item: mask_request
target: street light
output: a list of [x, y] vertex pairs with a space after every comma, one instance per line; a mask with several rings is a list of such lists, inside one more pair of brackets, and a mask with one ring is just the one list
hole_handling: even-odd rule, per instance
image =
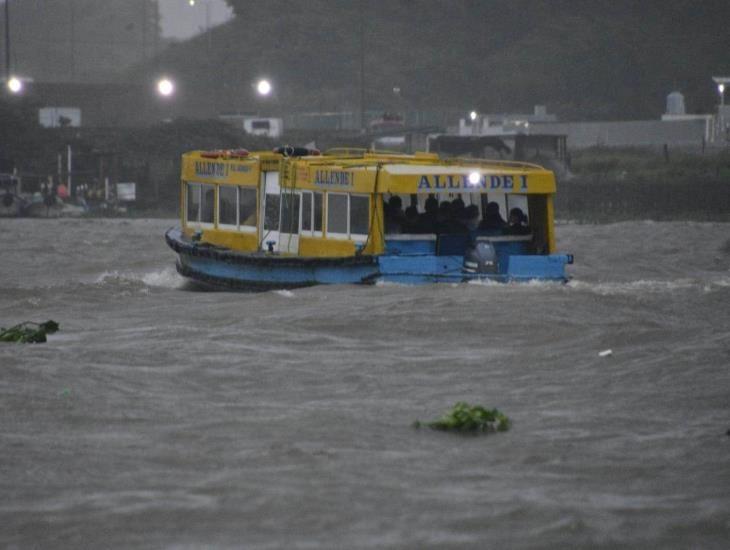
[[469, 113], [469, 117], [471, 121], [475, 121], [477, 119], [478, 115], [479, 114], [475, 111], [473, 110]]
[[730, 82], [730, 77], [726, 76], [712, 76], [713, 80], [717, 85], [717, 89], [720, 96], [720, 105], [724, 107], [724, 94], [725, 88]]
[[175, 85], [173, 81], [169, 78], [163, 77], [157, 81], [156, 88], [159, 95], [166, 98], [172, 96], [175, 91]]
[[7, 86], [10, 92], [14, 94], [18, 94], [22, 92], [23, 88], [23, 83], [21, 79], [12, 75], [7, 81]]
[[256, 89], [259, 95], [264, 96], [268, 96], [272, 90], [272, 86], [270, 82], [266, 79], [260, 79], [256, 85]]

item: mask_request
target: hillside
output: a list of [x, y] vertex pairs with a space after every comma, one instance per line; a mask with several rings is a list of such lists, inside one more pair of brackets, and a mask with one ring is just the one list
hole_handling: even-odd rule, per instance
[[[650, 0], [636, 1], [562, 0], [415, 0], [344, 2], [336, 0], [228, 0], [238, 15], [233, 21], [191, 41], [171, 47], [146, 72], [163, 69], [177, 76], [181, 84], [180, 109], [189, 112], [194, 107], [203, 115], [223, 111], [311, 111], [359, 109], [360, 94], [361, 20], [365, 68], [365, 101], [367, 109], [463, 109], [475, 107], [484, 112], [524, 111], [539, 103], [566, 119], [656, 118], [664, 109], [665, 95], [674, 88], [684, 92], [690, 112], [711, 111], [718, 98], [710, 76], [730, 73], [730, 35], [724, 26], [730, 18], [730, 3], [725, 0]], [[277, 95], [268, 105], [256, 98], [250, 83], [264, 74], [276, 83]]]

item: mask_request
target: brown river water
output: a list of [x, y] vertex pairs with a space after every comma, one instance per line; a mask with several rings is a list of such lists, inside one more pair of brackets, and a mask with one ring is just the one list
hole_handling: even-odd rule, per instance
[[[163, 233], [175, 220], [48, 220], [4, 219], [0, 223], [0, 326], [55, 319], [62, 327], [45, 345], [0, 344], [0, 548], [159, 548], [332, 549], [631, 548], [724, 549], [730, 547], [730, 257], [730, 224], [630, 222], [604, 225], [561, 224], [557, 228], [560, 250], [576, 254], [571, 283], [481, 284], [419, 286], [339, 286], [259, 293], [202, 292], [185, 285], [174, 269], [174, 255], [164, 244]], [[501, 409], [514, 422], [509, 432], [471, 437], [411, 427], [414, 420], [433, 420], [461, 400]]]

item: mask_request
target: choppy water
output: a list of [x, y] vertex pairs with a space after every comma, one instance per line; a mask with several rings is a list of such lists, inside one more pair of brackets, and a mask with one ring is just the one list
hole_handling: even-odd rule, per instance
[[[0, 546], [10, 548], [245, 548], [256, 549], [465, 548], [727, 548], [730, 544], [730, 287], [730, 224], [642, 223], [558, 226], [560, 249], [577, 255], [570, 284], [323, 287], [255, 294], [193, 292], [182, 285], [161, 235], [173, 220], [0, 220], [0, 326], [27, 320], [58, 320], [62, 330], [43, 345], [0, 345]], [[411, 427], [413, 420], [433, 420], [459, 400], [499, 407], [514, 420], [511, 432], [470, 438]]]

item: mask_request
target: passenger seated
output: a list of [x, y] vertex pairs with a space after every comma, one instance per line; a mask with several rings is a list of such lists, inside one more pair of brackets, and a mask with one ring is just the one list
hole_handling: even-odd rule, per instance
[[438, 200], [433, 196], [429, 196], [425, 203], [425, 211], [419, 215], [418, 221], [415, 233], [434, 233], [436, 228], [438, 208], [439, 210]]
[[501, 216], [499, 209], [499, 204], [495, 202], [488, 202], [483, 218], [478, 227], [479, 230], [485, 230], [499, 234], [503, 232], [507, 225], [505, 221]]
[[452, 213], [453, 219], [458, 220], [462, 222], [465, 220], [465, 210], [466, 206], [462, 198], [457, 196], [452, 202]]
[[463, 217], [463, 221], [468, 231], [472, 231], [477, 229], [479, 225], [479, 209], [477, 205], [472, 204], [465, 208]]
[[527, 217], [520, 208], [515, 207], [510, 210], [508, 222], [508, 226], [504, 233], [515, 235], [526, 235], [532, 231], [527, 224]]
[[448, 201], [442, 201], [439, 205], [437, 213], [435, 228], [435, 233], [450, 233], [451, 209], [451, 203]]
[[417, 233], [419, 214], [417, 208], [414, 206], [409, 206], [405, 211], [405, 219], [403, 225], [403, 233]]
[[384, 205], [385, 221], [385, 227], [386, 233], [402, 233], [405, 220], [405, 216], [402, 207], [402, 200], [396, 195], [392, 195], [389, 200], [388, 203]]

